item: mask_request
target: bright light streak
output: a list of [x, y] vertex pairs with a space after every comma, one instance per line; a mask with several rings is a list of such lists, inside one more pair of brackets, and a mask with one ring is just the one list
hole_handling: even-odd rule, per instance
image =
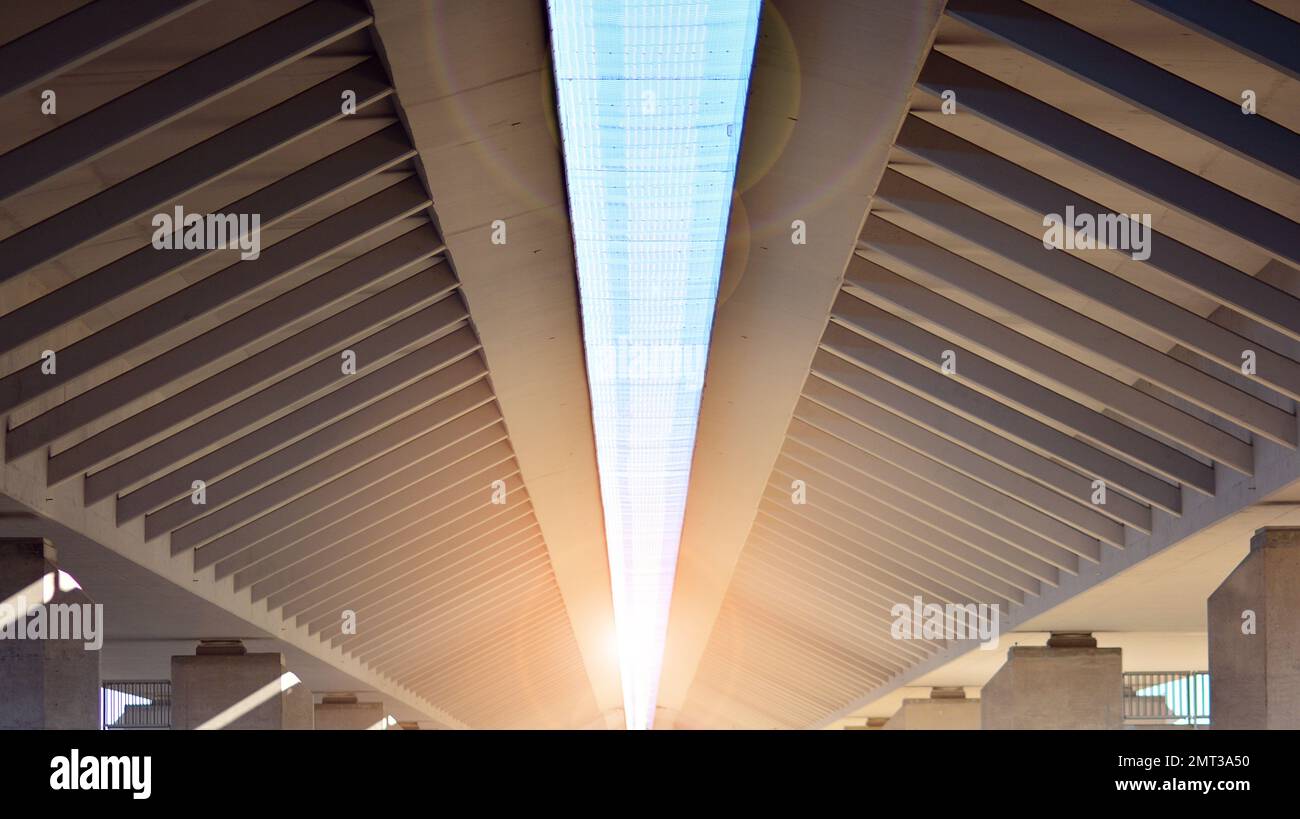
[[199, 725], [195, 730], [221, 730], [281, 693], [285, 692], [302, 682], [293, 672], [286, 672], [276, 679], [269, 682]]
[[758, 23], [759, 0], [549, 0], [552, 42], [574, 238], [627, 727], [640, 729], [652, 727], [700, 403]]

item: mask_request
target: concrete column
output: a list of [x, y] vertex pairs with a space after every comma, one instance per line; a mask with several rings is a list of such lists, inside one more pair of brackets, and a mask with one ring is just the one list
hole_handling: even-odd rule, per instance
[[100, 652], [103, 635], [102, 612], [66, 573], [58, 571], [56, 551], [49, 542], [39, 538], [0, 539], [0, 729], [98, 729], [99, 716]]
[[325, 695], [321, 703], [315, 705], [315, 730], [388, 730], [387, 713], [382, 702], [358, 702], [356, 695], [349, 693]]
[[880, 717], [869, 717], [864, 725], [848, 725], [844, 726], [844, 730], [879, 730], [884, 728], [888, 721], [888, 718]]
[[305, 684], [299, 683], [289, 688], [285, 693], [285, 721], [283, 726], [285, 730], [315, 730], [315, 720], [314, 695]]
[[304, 688], [296, 676], [287, 672], [282, 653], [248, 653], [239, 640], [205, 640], [200, 642], [194, 656], [172, 656], [172, 727], [177, 730], [214, 729], [246, 730], [250, 729], [277, 730], [303, 726], [301, 692], [292, 695], [293, 688]]
[[964, 687], [934, 687], [929, 698], [905, 699], [901, 707], [882, 727], [886, 730], [979, 730], [981, 726], [981, 702], [977, 699], [967, 699]]
[[981, 690], [981, 721], [983, 729], [1120, 729], [1123, 723], [1122, 657], [1120, 648], [1097, 648], [1091, 633], [1054, 633], [1046, 647], [1014, 646], [1008, 652], [1007, 661]]
[[1212, 728], [1230, 729], [1300, 729], [1300, 527], [1271, 527], [1258, 530], [1251, 540], [1250, 552], [1208, 599], [1208, 630]]

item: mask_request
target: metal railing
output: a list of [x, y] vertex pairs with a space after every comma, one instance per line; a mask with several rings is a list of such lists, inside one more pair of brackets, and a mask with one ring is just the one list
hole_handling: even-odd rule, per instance
[[167, 680], [117, 680], [102, 682], [100, 692], [100, 730], [166, 730], [171, 728], [171, 682]]
[[1125, 723], [1131, 725], [1161, 725], [1195, 727], [1209, 726], [1210, 720], [1210, 681], [1208, 671], [1181, 671], [1177, 672], [1124, 672], [1123, 677], [1123, 705]]

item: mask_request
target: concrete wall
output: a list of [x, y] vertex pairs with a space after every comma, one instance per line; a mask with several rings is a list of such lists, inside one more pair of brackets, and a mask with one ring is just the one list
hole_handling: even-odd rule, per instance
[[883, 730], [979, 730], [981, 726], [981, 701], [977, 699], [905, 699], [898, 712], [883, 726]]
[[249, 697], [270, 688], [270, 692], [222, 727], [231, 730], [279, 730], [285, 726], [285, 693], [277, 687], [285, 672], [283, 657], [278, 653], [252, 653], [240, 655], [208, 655], [172, 657], [172, 728], [178, 730], [193, 730]]
[[1120, 729], [1123, 721], [1122, 659], [1120, 648], [1063, 648], [1018, 646], [1009, 649], [1007, 661], [981, 690], [981, 721], [984, 729]]
[[[0, 730], [43, 729], [94, 730], [98, 728], [99, 712], [100, 655], [98, 650], [87, 649], [85, 639], [17, 639], [17, 619], [8, 624], [15, 634], [0, 641]], [[41, 539], [0, 539], [0, 601], [11, 601], [13, 607], [21, 596], [28, 605], [87, 605], [93, 602], [79, 588], [61, 591], [53, 547]], [[43, 593], [44, 579], [50, 574], [54, 594], [46, 601]], [[94, 628], [102, 629], [103, 625], [94, 614]]]
[[315, 726], [314, 705], [314, 696], [305, 684], [297, 683], [284, 692], [283, 703], [283, 729], [288, 730], [313, 730]]
[[1300, 729], [1300, 529], [1276, 529], [1257, 532], [1249, 554], [1209, 598], [1207, 605], [1211, 683], [1211, 714], [1214, 728], [1232, 729]]
[[378, 724], [382, 725], [381, 730], [387, 729], [384, 703], [335, 703], [325, 702], [315, 705], [315, 730], [367, 730]]

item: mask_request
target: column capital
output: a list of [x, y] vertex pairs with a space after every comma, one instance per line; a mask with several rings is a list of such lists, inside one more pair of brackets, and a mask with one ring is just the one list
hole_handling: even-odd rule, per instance
[[57, 551], [54, 546], [49, 540], [42, 537], [21, 537], [17, 538], [7, 537], [0, 537], [0, 552], [11, 550], [23, 551], [28, 549], [34, 557], [38, 555], [51, 562], [57, 562]]
[[1251, 539], [1250, 544], [1251, 551], [1267, 547], [1300, 546], [1300, 527], [1275, 526], [1277, 527], [1265, 527], [1257, 529]]

